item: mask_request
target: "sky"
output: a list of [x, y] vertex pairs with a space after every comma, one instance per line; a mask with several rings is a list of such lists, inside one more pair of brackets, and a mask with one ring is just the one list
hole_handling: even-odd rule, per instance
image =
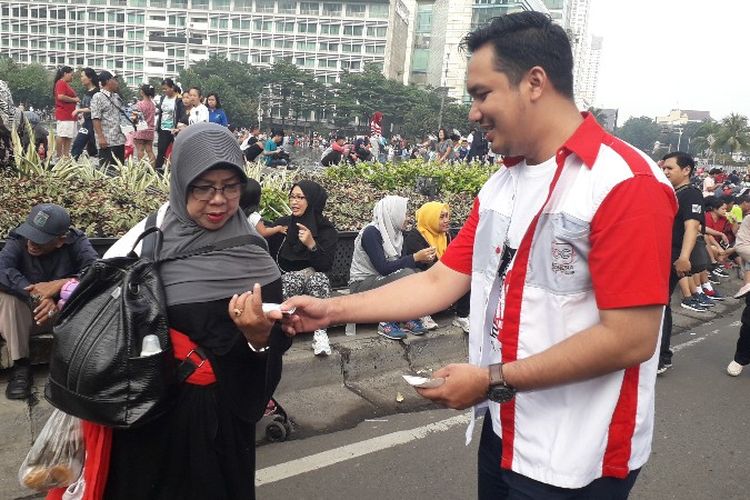
[[750, 116], [750, 13], [750, 2], [738, 0], [590, 0], [589, 31], [604, 38], [597, 93], [595, 103], [600, 108], [619, 108], [619, 124], [631, 116], [664, 116], [673, 108], [711, 111], [713, 119], [720, 119], [733, 112]]

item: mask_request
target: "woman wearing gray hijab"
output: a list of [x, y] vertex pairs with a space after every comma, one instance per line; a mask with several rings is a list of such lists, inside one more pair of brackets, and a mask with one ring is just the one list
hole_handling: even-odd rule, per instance
[[[160, 269], [167, 303], [170, 332], [176, 357], [183, 360], [186, 355], [201, 366], [180, 387], [175, 408], [163, 417], [135, 430], [114, 430], [108, 477], [103, 499], [254, 499], [255, 427], [280, 379], [282, 355], [292, 344], [275, 321], [280, 313], [262, 314], [261, 301], [282, 303], [282, 289], [279, 270], [265, 248], [254, 243], [163, 263]], [[164, 235], [160, 257], [179, 254], [255, 232], [239, 209], [239, 199], [247, 179], [243, 169], [244, 159], [237, 142], [227, 129], [216, 124], [202, 123], [187, 128], [174, 140], [169, 205], [160, 209], [157, 223]], [[115, 245], [106, 256], [126, 252], [144, 228], [143, 220]]]

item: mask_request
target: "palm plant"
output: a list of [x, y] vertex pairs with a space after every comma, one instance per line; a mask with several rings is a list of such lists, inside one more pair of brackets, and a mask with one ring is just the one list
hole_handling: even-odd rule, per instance
[[726, 151], [730, 153], [735, 153], [750, 150], [750, 130], [747, 117], [743, 115], [732, 113], [721, 121], [713, 147], [714, 151]]

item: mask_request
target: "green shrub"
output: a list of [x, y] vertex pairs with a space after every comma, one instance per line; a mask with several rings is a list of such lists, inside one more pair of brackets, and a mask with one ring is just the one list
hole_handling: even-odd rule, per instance
[[[54, 165], [41, 159], [31, 151], [16, 155], [16, 169], [0, 172], [0, 237], [5, 238], [9, 231], [22, 222], [32, 207], [40, 202], [56, 203], [69, 209], [74, 225], [92, 237], [107, 237], [120, 236], [168, 199], [169, 174], [158, 174], [144, 161], [129, 160], [105, 172], [95, 167], [86, 157], [76, 161], [65, 159]], [[396, 194], [410, 198], [409, 214], [412, 220], [415, 209], [430, 199], [416, 191], [417, 178], [421, 176], [436, 177], [440, 184], [440, 194], [435, 198], [451, 205], [453, 225], [461, 225], [468, 215], [477, 192], [495, 168], [476, 164], [440, 164], [411, 160], [397, 164], [363, 163], [333, 167], [322, 171], [289, 171], [264, 169], [259, 164], [247, 164], [246, 169], [249, 176], [258, 180], [262, 186], [261, 214], [265, 220], [274, 220], [290, 213], [287, 197], [292, 184], [298, 179], [309, 178], [318, 182], [327, 190], [329, 197], [326, 213], [340, 231], [357, 231], [370, 221], [374, 203], [388, 194]]]

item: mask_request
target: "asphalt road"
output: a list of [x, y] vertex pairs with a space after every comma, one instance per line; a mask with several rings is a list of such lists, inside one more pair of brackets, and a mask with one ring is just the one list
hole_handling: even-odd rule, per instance
[[[464, 443], [467, 415], [449, 410], [435, 410], [409, 414], [400, 414], [363, 422], [354, 429], [259, 447], [257, 451], [257, 493], [260, 500], [289, 499], [424, 499], [428, 500], [474, 498], [476, 489], [476, 453], [479, 425], [475, 431], [476, 439], [467, 447]], [[656, 425], [651, 459], [642, 472], [631, 497], [635, 499], [749, 499], [750, 493], [750, 368], [738, 378], [728, 377], [724, 370], [734, 351], [741, 308], [729, 316], [675, 337], [673, 345], [677, 345], [673, 368], [657, 380]]]

